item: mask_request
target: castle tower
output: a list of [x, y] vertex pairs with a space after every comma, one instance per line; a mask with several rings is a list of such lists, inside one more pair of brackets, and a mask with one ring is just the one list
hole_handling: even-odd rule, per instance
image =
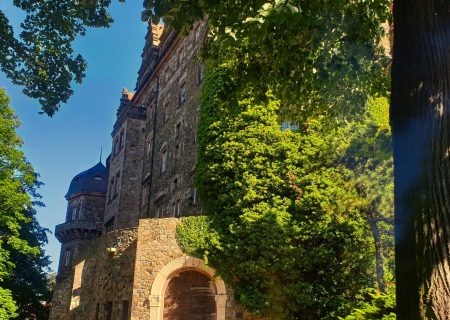
[[106, 201], [106, 212], [103, 223], [105, 233], [114, 230], [126, 228], [137, 227], [139, 215], [139, 207], [141, 191], [141, 182], [145, 133], [146, 109], [140, 106], [132, 105], [133, 93], [124, 88], [121, 99], [120, 105], [117, 112], [117, 119], [113, 129], [112, 136], [113, 141], [111, 154], [107, 161], [109, 169], [108, 185], [108, 189]]
[[76, 257], [87, 243], [101, 235], [101, 227], [104, 214], [108, 172], [103, 164], [100, 162], [93, 167], [75, 176], [70, 183], [69, 189], [65, 197], [68, 202], [65, 223], [56, 226], [55, 231], [55, 236], [62, 243], [61, 248], [58, 275], [60, 277], [67, 275], [70, 271], [73, 259]]

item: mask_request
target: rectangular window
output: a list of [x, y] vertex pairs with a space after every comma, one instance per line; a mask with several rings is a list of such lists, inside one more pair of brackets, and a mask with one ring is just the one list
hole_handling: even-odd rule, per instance
[[72, 212], [71, 221], [76, 221], [78, 217], [78, 209], [79, 208], [76, 207], [72, 208]]
[[162, 217], [163, 215], [163, 208], [162, 206], [158, 206], [157, 209], [157, 218]]
[[180, 150], [181, 150], [180, 144], [178, 144], [175, 146], [174, 157], [175, 160], [179, 158], [180, 154]]
[[116, 155], [118, 153], [119, 149], [119, 143], [117, 138], [114, 143], [114, 150], [113, 154]]
[[95, 316], [95, 320], [99, 320], [100, 306], [100, 305], [98, 302], [96, 305]]
[[147, 154], [148, 158], [151, 158], [152, 147], [153, 147], [152, 143], [153, 143], [152, 139], [150, 139], [147, 144]]
[[186, 90], [184, 86], [184, 85], [180, 88], [179, 99], [179, 106], [181, 106], [185, 103], [187, 99], [187, 95]]
[[282, 122], [281, 125], [281, 130], [284, 131], [290, 129], [288, 130], [294, 131], [298, 131], [299, 129], [299, 124], [295, 122]]
[[161, 173], [164, 173], [167, 169], [167, 150], [163, 150], [162, 153], [162, 158], [161, 169]]
[[73, 250], [71, 249], [67, 249], [65, 253], [65, 255], [64, 266], [67, 267], [71, 265], [72, 255]]
[[166, 102], [164, 106], [164, 111], [163, 109], [164, 115], [164, 122], [168, 120], [169, 118], [169, 102]]
[[123, 301], [122, 302], [122, 320], [128, 320], [129, 306], [129, 301], [125, 300]]
[[119, 143], [119, 149], [122, 149], [124, 145], [124, 133], [123, 130], [120, 134]]
[[116, 175], [116, 182], [114, 186], [114, 195], [117, 195], [118, 193], [118, 189], [120, 174], [120, 170]]
[[196, 204], [197, 202], [197, 190], [198, 189], [194, 188], [192, 194], [193, 192], [192, 196], [193, 200], [193, 204]]
[[105, 233], [107, 233], [113, 230], [114, 227], [115, 217], [110, 218], [104, 225], [105, 231]]
[[181, 135], [181, 122], [178, 122], [175, 128], [175, 138], [179, 138]]
[[204, 65], [202, 62], [199, 66], [198, 73], [198, 85], [199, 85], [203, 82], [204, 76]]
[[174, 190], [178, 188], [178, 179], [174, 179], [172, 185], [172, 189]]
[[177, 200], [173, 205], [173, 216], [175, 217], [179, 217], [180, 215], [180, 200]]
[[110, 202], [113, 198], [114, 194], [113, 192], [115, 187], [115, 182], [114, 178], [112, 178], [110, 183], [109, 192], [109, 200]]
[[104, 305], [104, 310], [105, 320], [111, 320], [112, 318], [112, 302], [110, 301], [108, 302]]

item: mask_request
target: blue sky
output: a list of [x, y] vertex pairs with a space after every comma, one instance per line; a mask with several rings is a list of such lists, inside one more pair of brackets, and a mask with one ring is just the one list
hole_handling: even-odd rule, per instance
[[[77, 39], [74, 47], [88, 62], [87, 74], [82, 84], [74, 86], [74, 94], [67, 104], [63, 105], [58, 113], [52, 118], [38, 114], [39, 108], [37, 102], [22, 95], [21, 88], [13, 85], [0, 72], [0, 87], [6, 89], [11, 98], [11, 104], [23, 124], [18, 131], [25, 143], [23, 149], [28, 159], [40, 175], [40, 180], [46, 184], [39, 191], [47, 207], [37, 209], [40, 224], [53, 232], [55, 225], [64, 222], [66, 207], [65, 195], [72, 177], [96, 164], [99, 159], [100, 147], [103, 147], [103, 163], [111, 148], [111, 133], [123, 86], [134, 90], [141, 59], [141, 54], [145, 43], [146, 25], [140, 19], [142, 0], [129, 0], [124, 4], [113, 1], [110, 12], [115, 21], [110, 29], [89, 29], [85, 37]], [[52, 269], [56, 271], [60, 246], [53, 234], [49, 234], [49, 243], [46, 250], [53, 260]], [[0, 10], [5, 11], [13, 24], [20, 24], [20, 13], [11, 6], [11, 1], [0, 0]]]

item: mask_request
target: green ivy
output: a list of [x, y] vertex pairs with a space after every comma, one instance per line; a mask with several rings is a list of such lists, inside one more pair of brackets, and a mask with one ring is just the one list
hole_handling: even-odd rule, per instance
[[347, 168], [334, 162], [334, 134], [324, 136], [320, 120], [309, 120], [303, 132], [281, 131], [279, 112], [280, 102], [270, 92], [266, 94], [266, 104], [256, 103], [250, 94], [240, 93], [230, 71], [233, 63], [225, 63], [210, 69], [205, 79], [201, 105], [201, 120], [199, 132], [198, 188], [204, 203], [205, 216], [184, 219], [177, 232], [177, 240], [187, 253], [204, 259], [233, 287], [237, 300], [251, 312], [276, 318], [333, 319], [350, 311], [360, 290], [374, 285], [373, 246], [364, 216], [358, 209], [358, 195], [353, 183], [346, 180]]

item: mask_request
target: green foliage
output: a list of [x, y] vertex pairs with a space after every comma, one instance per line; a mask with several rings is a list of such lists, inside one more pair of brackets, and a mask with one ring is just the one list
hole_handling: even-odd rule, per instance
[[[178, 239], [185, 252], [204, 258], [232, 286], [239, 302], [251, 312], [279, 319], [333, 319], [348, 314], [367, 289], [375, 286], [375, 279], [381, 291], [392, 278], [392, 158], [390, 133], [386, 118], [389, 58], [379, 44], [384, 34], [382, 26], [390, 17], [388, 0], [327, 1], [289, 0], [257, 1], [212, 1], [145, 0], [143, 18], [157, 21], [161, 16], [166, 23], [186, 33], [195, 21], [208, 17], [209, 35], [203, 57], [208, 65], [202, 96], [199, 136], [198, 187], [207, 217], [186, 219], [178, 230]], [[282, 132], [279, 125], [281, 120], [296, 121], [301, 125], [298, 132]]]
[[48, 281], [48, 274], [50, 262], [49, 258], [41, 248], [47, 243], [47, 230], [41, 227], [35, 217], [36, 211], [33, 209], [26, 212], [25, 214], [29, 221], [25, 223], [21, 223], [20, 235], [21, 239], [25, 240], [29, 245], [40, 249], [38, 254], [32, 255], [10, 250], [10, 260], [15, 266], [9, 276], [5, 278], [1, 286], [11, 291], [15, 302], [19, 308], [17, 312], [19, 315], [19, 319], [33, 319], [33, 315], [39, 319], [48, 319], [49, 313], [49, 307], [52, 295], [52, 290], [49, 286]]
[[22, 141], [16, 134], [16, 130], [19, 125], [19, 121], [9, 106], [9, 99], [4, 90], [0, 88], [0, 289], [1, 299], [5, 300], [5, 304], [0, 304], [0, 319], [9, 319], [16, 311], [16, 304], [19, 308], [18, 313], [22, 319], [27, 319], [32, 313], [46, 316], [42, 311], [41, 301], [49, 301], [49, 292], [46, 287], [46, 277], [45, 272], [50, 262], [40, 247], [47, 241], [46, 230], [41, 227], [35, 218], [35, 212], [31, 205], [39, 205], [39, 202], [32, 203], [31, 197], [39, 197], [35, 190], [40, 185], [37, 181], [37, 175], [33, 170], [32, 166], [27, 162], [21, 149]]
[[10, 291], [6, 289], [4, 289], [0, 287], [0, 319], [5, 320], [16, 318], [18, 314], [16, 313], [17, 309], [17, 307], [15, 304]]
[[209, 246], [209, 242], [212, 235], [211, 233], [212, 231], [209, 219], [205, 216], [193, 216], [195, 217], [182, 218], [182, 223], [177, 227], [176, 237], [177, 241], [184, 250], [196, 256], [202, 256], [203, 250]]
[[395, 287], [391, 287], [386, 293], [383, 293], [378, 291], [374, 291], [367, 293], [368, 301], [360, 303], [358, 307], [353, 310], [351, 314], [344, 318], [339, 318], [342, 320], [396, 320], [395, 309], [396, 302], [395, 299]]
[[357, 193], [351, 182], [347, 181], [345, 167], [333, 164], [333, 133], [324, 137], [320, 121], [312, 120], [307, 123], [305, 133], [281, 132], [278, 113], [280, 102], [269, 93], [265, 105], [256, 103], [251, 97], [238, 96], [229, 71], [229, 66], [225, 64], [208, 73], [203, 90], [199, 139], [198, 187], [202, 197], [207, 217], [185, 219], [179, 228], [177, 238], [185, 251], [205, 259], [234, 288], [237, 299], [251, 312], [277, 318], [334, 319], [348, 311], [360, 290], [373, 285], [373, 247], [365, 218], [354, 204]]
[[37, 182], [35, 174], [30, 164], [25, 160], [24, 155], [20, 148], [22, 144], [22, 140], [16, 134], [15, 130], [19, 126], [19, 122], [11, 108], [8, 106], [9, 100], [4, 90], [0, 88], [0, 236], [0, 255], [2, 258], [0, 261], [0, 281], [8, 274], [12, 266], [6, 246], [14, 250], [27, 254], [38, 254], [39, 250], [29, 245], [25, 240], [20, 237], [20, 232], [21, 224], [30, 221], [24, 212], [28, 209], [31, 209], [31, 199], [29, 193], [34, 194], [34, 188]]
[[52, 116], [58, 109], [60, 104], [66, 102], [73, 93], [71, 86], [72, 80], [80, 84], [85, 74], [87, 65], [82, 56], [74, 52], [72, 44], [76, 37], [85, 35], [86, 27], [108, 27], [113, 21], [107, 10], [112, 0], [91, 1], [87, 0], [78, 1], [68, 0], [14, 0], [13, 4], [24, 12], [26, 16], [21, 26], [21, 33], [16, 36], [5, 12], [0, 10], [0, 68], [13, 83], [24, 87], [23, 92], [28, 96], [38, 100], [42, 107], [42, 112]]
[[167, 24], [186, 32], [194, 22], [208, 16], [210, 30], [205, 57], [217, 60], [221, 55], [235, 56], [240, 66], [234, 70], [242, 85], [249, 83], [254, 90], [259, 86], [262, 93], [270, 89], [282, 103], [283, 116], [290, 120], [296, 119], [301, 122], [313, 115], [328, 114], [332, 117], [346, 117], [361, 113], [369, 96], [379, 92], [385, 95], [389, 89], [388, 70], [389, 61], [379, 43], [384, 34], [382, 24], [390, 18], [389, 6], [390, 0], [373, 0], [339, 1], [317, 0], [280, 0], [222, 1], [204, 0], [200, 1], [155, 0], [143, 2], [146, 7], [144, 19], [155, 13], [154, 19], [162, 17]]
[[340, 144], [337, 148], [341, 151], [338, 157], [338, 162], [344, 164], [348, 169], [348, 180], [355, 182], [355, 187], [360, 198], [360, 209], [365, 215], [375, 242], [376, 251], [378, 287], [383, 291], [387, 284], [393, 280], [394, 264], [393, 209], [394, 205], [393, 192], [393, 172], [392, 143], [388, 117], [388, 101], [385, 97], [369, 98], [365, 120], [361, 122], [352, 122], [341, 130]]

